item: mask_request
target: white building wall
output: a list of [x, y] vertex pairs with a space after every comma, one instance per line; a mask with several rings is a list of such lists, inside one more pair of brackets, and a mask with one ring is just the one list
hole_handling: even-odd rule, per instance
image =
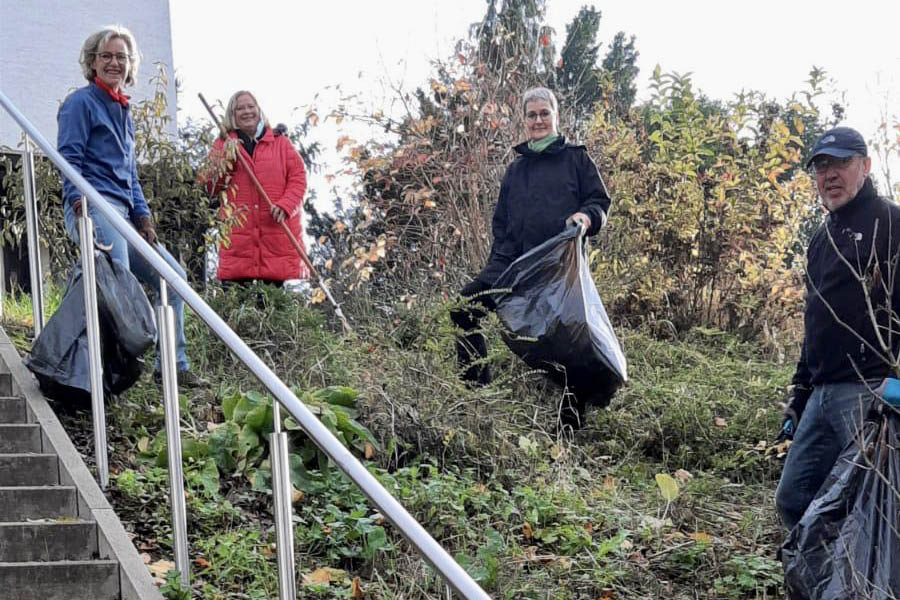
[[[176, 110], [169, 1], [163, 0], [0, 0], [0, 88], [51, 143], [56, 141], [56, 113], [61, 102], [70, 91], [86, 85], [78, 61], [81, 46], [86, 38], [104, 25], [120, 24], [130, 29], [136, 38], [142, 59], [137, 81], [133, 87], [125, 89], [135, 102], [153, 96], [156, 87], [149, 80], [157, 75], [156, 62], [163, 63], [169, 76], [167, 94], [172, 130], [174, 134]], [[21, 131], [16, 123], [0, 108], [0, 146], [19, 148]]]

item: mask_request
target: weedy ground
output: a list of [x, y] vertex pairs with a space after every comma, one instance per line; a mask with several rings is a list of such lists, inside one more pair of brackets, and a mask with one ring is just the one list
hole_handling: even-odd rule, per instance
[[[573, 434], [556, 426], [561, 390], [526, 368], [503, 347], [495, 321], [487, 322], [495, 384], [471, 390], [458, 381], [447, 303], [437, 301], [394, 307], [356, 325], [355, 335], [340, 335], [322, 313], [299, 297], [262, 286], [228, 290], [210, 288], [207, 299], [226, 320], [366, 463], [371, 471], [495, 599], [783, 599], [781, 567], [775, 556], [782, 537], [772, 500], [780, 466], [775, 440], [790, 366], [773, 362], [761, 349], [720, 332], [695, 330], [683, 338], [661, 340], [641, 330], [619, 329], [632, 379], [607, 409], [589, 413], [586, 426]], [[213, 383], [206, 389], [181, 391], [192, 568], [192, 589], [181, 589], [173, 576], [161, 391], [148, 374], [130, 391], [108, 402], [112, 481], [107, 494], [169, 598], [260, 599], [278, 596], [266, 442], [272, 413], [260, 385], [197, 319], [188, 317], [187, 330], [193, 367]], [[364, 497], [296, 428], [291, 430], [297, 575], [305, 598], [361, 598], [410, 599], [448, 597], [445, 585]], [[30, 309], [24, 299], [4, 303], [4, 326], [23, 353], [29, 347]], [[92, 453], [89, 415], [62, 409], [64, 423], [89, 462]]]

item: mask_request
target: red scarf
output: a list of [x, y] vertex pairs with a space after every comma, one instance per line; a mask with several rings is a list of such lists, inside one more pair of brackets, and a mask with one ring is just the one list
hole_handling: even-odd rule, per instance
[[120, 91], [114, 90], [108, 86], [97, 76], [94, 81], [95, 84], [103, 90], [115, 101], [119, 103], [124, 107], [128, 108], [130, 96], [126, 95]]

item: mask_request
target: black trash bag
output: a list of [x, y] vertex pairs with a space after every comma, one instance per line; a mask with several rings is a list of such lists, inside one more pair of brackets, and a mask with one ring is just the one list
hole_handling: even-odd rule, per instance
[[553, 380], [570, 387], [579, 398], [600, 406], [606, 406], [619, 386], [628, 381], [626, 360], [596, 288], [586, 258], [586, 254], [579, 228], [572, 226], [517, 259], [500, 275], [493, 288], [512, 290], [498, 295], [496, 313], [507, 330], [504, 339], [509, 348], [533, 368], [545, 370]]
[[[156, 341], [157, 333], [152, 309], [145, 293], [132, 273], [104, 252], [96, 251], [95, 256], [104, 391], [109, 394], [119, 394], [131, 387], [139, 379], [143, 366], [140, 356]], [[90, 400], [90, 372], [81, 265], [77, 262], [70, 274], [63, 300], [38, 337], [25, 364], [35, 375], [43, 392], [48, 398], [72, 405], [87, 405]]]
[[900, 414], [879, 405], [864, 426], [861, 439], [854, 440], [844, 450], [816, 497], [789, 535], [782, 548], [787, 596], [793, 600], [886, 600], [900, 598]]
[[95, 260], [95, 273], [98, 295], [98, 308], [101, 318], [107, 320], [116, 341], [129, 357], [139, 357], [156, 343], [157, 335], [153, 309], [141, 284], [131, 272], [120, 263], [111, 259], [107, 253], [101, 252], [102, 259]]

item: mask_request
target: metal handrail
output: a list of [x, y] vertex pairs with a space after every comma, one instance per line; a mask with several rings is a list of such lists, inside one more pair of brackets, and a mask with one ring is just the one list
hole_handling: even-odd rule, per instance
[[490, 600], [489, 596], [444, 549], [381, 484], [351, 452], [332, 434], [275, 374], [192, 288], [142, 237], [57, 151], [13, 104], [4, 93], [0, 90], [0, 104], [20, 126], [37, 144], [68, 180], [84, 194], [95, 210], [99, 211], [104, 217], [194, 311], [257, 378], [327, 456], [350, 478], [407, 540], [435, 569], [458, 594], [467, 600]]

